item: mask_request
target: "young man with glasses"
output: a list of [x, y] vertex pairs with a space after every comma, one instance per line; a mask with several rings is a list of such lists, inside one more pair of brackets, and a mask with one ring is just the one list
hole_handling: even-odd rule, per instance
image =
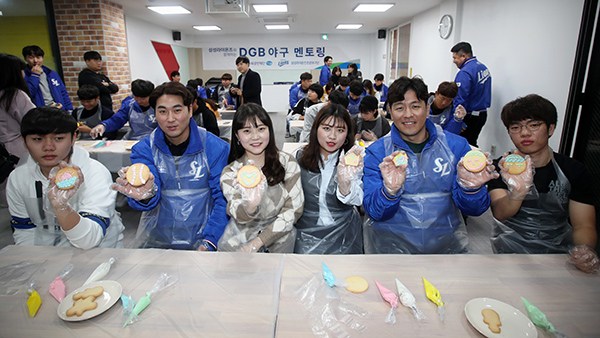
[[548, 140], [555, 131], [557, 119], [556, 107], [548, 100], [538, 95], [531, 94], [505, 104], [501, 114], [501, 118], [516, 149], [516, 153], [526, 158], [527, 167], [523, 173], [515, 175], [508, 173], [508, 168], [503, 168], [504, 156], [495, 162], [496, 168], [502, 177], [488, 182], [492, 211], [496, 220], [491, 239], [494, 251], [498, 253], [516, 253], [539, 254], [571, 252], [571, 261], [581, 270], [590, 273], [597, 271], [599, 266], [598, 257], [593, 249], [597, 243], [595, 224], [594, 194], [589, 183], [591, 178], [583, 164], [567, 156], [555, 152], [548, 146]]

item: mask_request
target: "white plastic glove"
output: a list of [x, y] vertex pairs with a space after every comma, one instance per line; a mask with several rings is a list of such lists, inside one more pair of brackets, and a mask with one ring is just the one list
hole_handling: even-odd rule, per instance
[[465, 108], [462, 105], [458, 105], [455, 110], [454, 117], [459, 120], [461, 120], [465, 117], [467, 113]]
[[359, 156], [359, 161], [357, 166], [353, 166], [345, 164], [345, 156], [347, 155], [343, 150], [340, 152], [339, 161], [337, 169], [338, 186], [340, 191], [343, 196], [347, 196], [351, 192], [352, 182], [357, 179], [361, 179], [363, 174], [364, 163], [364, 159], [365, 151], [363, 147], [355, 145], [348, 151], [348, 154], [353, 153]]
[[600, 262], [596, 253], [593, 249], [586, 245], [578, 245], [573, 248], [569, 250], [569, 262], [575, 265], [579, 269], [586, 273], [595, 273], [599, 270], [600, 266]]
[[91, 137], [95, 139], [96, 138], [99, 136], [103, 136], [104, 132], [105, 132], [106, 128], [103, 124], [98, 124], [98, 125], [91, 129], [90, 134]]
[[[242, 199], [244, 208], [249, 215], [253, 215], [257, 212], [263, 196], [267, 187], [267, 179], [259, 168], [261, 176], [261, 180], [259, 184], [252, 188], [246, 188], [241, 185], [238, 180], [237, 177], [239, 170], [243, 165], [237, 163], [233, 166], [234, 178], [233, 186], [240, 192]], [[254, 163], [251, 159], [247, 164], [254, 165]]]
[[401, 151], [395, 151], [390, 155], [384, 158], [382, 162], [379, 166], [383, 179], [383, 184], [386, 191], [390, 196], [396, 196], [403, 186], [406, 179], [406, 170], [408, 163], [398, 167], [394, 164], [393, 159], [397, 154], [401, 153]]
[[[529, 155], [524, 156], [527, 166], [527, 167], [521, 174], [515, 175], [508, 173], [509, 167], [504, 167], [505, 158], [509, 155], [505, 153], [499, 163], [501, 170], [500, 174], [508, 187], [508, 197], [512, 200], [524, 200], [529, 192], [533, 184], [534, 173], [533, 172], [533, 164]], [[519, 154], [516, 150], [514, 153]]]
[[58, 166], [54, 167], [50, 172], [49, 177], [50, 182], [48, 192], [48, 198], [52, 206], [55, 215], [71, 210], [71, 208], [68, 204], [68, 200], [74, 195], [76, 194], [84, 179], [83, 173], [79, 167], [75, 165], [72, 165], [73, 168], [77, 170], [77, 174], [79, 178], [75, 181], [75, 185], [70, 189], [65, 190], [58, 188], [55, 182], [55, 177], [58, 171], [69, 166], [65, 161], [61, 161]]
[[151, 171], [149, 174], [149, 178], [145, 184], [141, 186], [136, 187], [132, 185], [127, 181], [126, 177], [126, 173], [129, 166], [127, 167], [121, 168], [118, 172], [119, 177], [116, 179], [116, 183], [111, 184], [111, 189], [112, 189], [121, 193], [136, 200], [141, 201], [147, 200], [155, 196], [157, 190], [157, 186], [154, 182], [154, 176]]
[[468, 190], [477, 190], [487, 182], [492, 179], [498, 178], [499, 174], [495, 170], [493, 162], [489, 157], [490, 154], [486, 152], [485, 155], [487, 157], [486, 166], [482, 171], [476, 173], [469, 171], [464, 167], [462, 157], [457, 166], [457, 180], [459, 184], [463, 189]]

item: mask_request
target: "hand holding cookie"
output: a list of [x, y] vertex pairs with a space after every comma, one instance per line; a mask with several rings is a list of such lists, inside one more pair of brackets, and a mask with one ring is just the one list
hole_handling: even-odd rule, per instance
[[457, 165], [457, 180], [460, 186], [464, 189], [471, 190], [478, 189], [491, 179], [499, 178], [499, 175], [496, 171], [491, 159], [489, 159], [489, 153], [483, 153], [477, 150], [473, 150], [468, 152], [467, 152]]
[[383, 179], [383, 185], [389, 195], [396, 196], [404, 184], [406, 177], [406, 169], [408, 165], [408, 161], [404, 159], [405, 153], [403, 157], [401, 151], [396, 151], [389, 156], [385, 157], [379, 166]]
[[342, 195], [347, 196], [350, 192], [353, 180], [360, 179], [362, 178], [364, 163], [364, 148], [356, 145], [349, 150], [347, 154], [342, 150], [340, 154], [337, 170], [338, 186]]
[[[118, 171], [119, 176], [116, 180], [116, 183], [111, 184], [111, 189], [115, 190], [127, 196], [140, 201], [151, 199], [156, 194], [157, 188], [154, 182], [154, 176], [151, 171], [145, 171], [144, 168], [137, 168], [138, 170], [134, 166], [139, 164], [135, 164], [131, 166], [123, 168]], [[128, 179], [128, 169], [133, 168], [129, 175], [131, 182]]]
[[531, 159], [528, 155], [523, 158], [516, 150], [514, 154], [510, 154], [505, 153], [499, 163], [501, 170], [500, 174], [508, 187], [508, 195], [511, 200], [524, 200], [533, 184], [533, 167]]
[[248, 214], [254, 214], [260, 204], [265, 191], [267, 187], [267, 182], [266, 178], [260, 169], [254, 165], [253, 161], [249, 160], [249, 164], [243, 166], [237, 165], [233, 167], [235, 174], [234, 186], [239, 190], [244, 204], [244, 208]]
[[58, 166], [54, 167], [49, 174], [49, 180], [50, 182], [48, 192], [48, 198], [55, 212], [70, 208], [67, 203], [70, 198], [77, 193], [78, 189], [84, 181], [84, 177], [80, 167], [73, 165], [71, 168], [65, 161], [61, 161]]

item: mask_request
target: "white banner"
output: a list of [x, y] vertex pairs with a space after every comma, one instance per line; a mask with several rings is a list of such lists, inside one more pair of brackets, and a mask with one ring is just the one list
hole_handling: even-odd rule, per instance
[[202, 49], [204, 70], [217, 70], [230, 69], [235, 67], [235, 61], [238, 56], [247, 56], [250, 60], [250, 66], [253, 70], [300, 69], [314, 69], [322, 67], [324, 63], [323, 58], [328, 55], [333, 56], [334, 60], [336, 64], [350, 60], [340, 48], [328, 46], [300, 45], [272, 45], [270, 46], [245, 46], [241, 47], [227, 46], [203, 47]]

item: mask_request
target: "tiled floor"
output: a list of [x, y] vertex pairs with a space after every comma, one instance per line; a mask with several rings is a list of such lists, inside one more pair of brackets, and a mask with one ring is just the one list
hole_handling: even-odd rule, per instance
[[[491, 231], [491, 225], [494, 221], [489, 210], [480, 217], [469, 217], [467, 228], [469, 236], [469, 252], [480, 254], [492, 254], [489, 238]], [[128, 205], [117, 209], [121, 214], [125, 228], [124, 237], [125, 235], [124, 245], [126, 248], [135, 236], [141, 212], [131, 209]], [[0, 248], [13, 243], [10, 222], [10, 216], [6, 207], [0, 207]], [[284, 142], [293, 142], [291, 138], [285, 138], [285, 113], [270, 113], [276, 134], [275, 137], [278, 148], [281, 148]]]

